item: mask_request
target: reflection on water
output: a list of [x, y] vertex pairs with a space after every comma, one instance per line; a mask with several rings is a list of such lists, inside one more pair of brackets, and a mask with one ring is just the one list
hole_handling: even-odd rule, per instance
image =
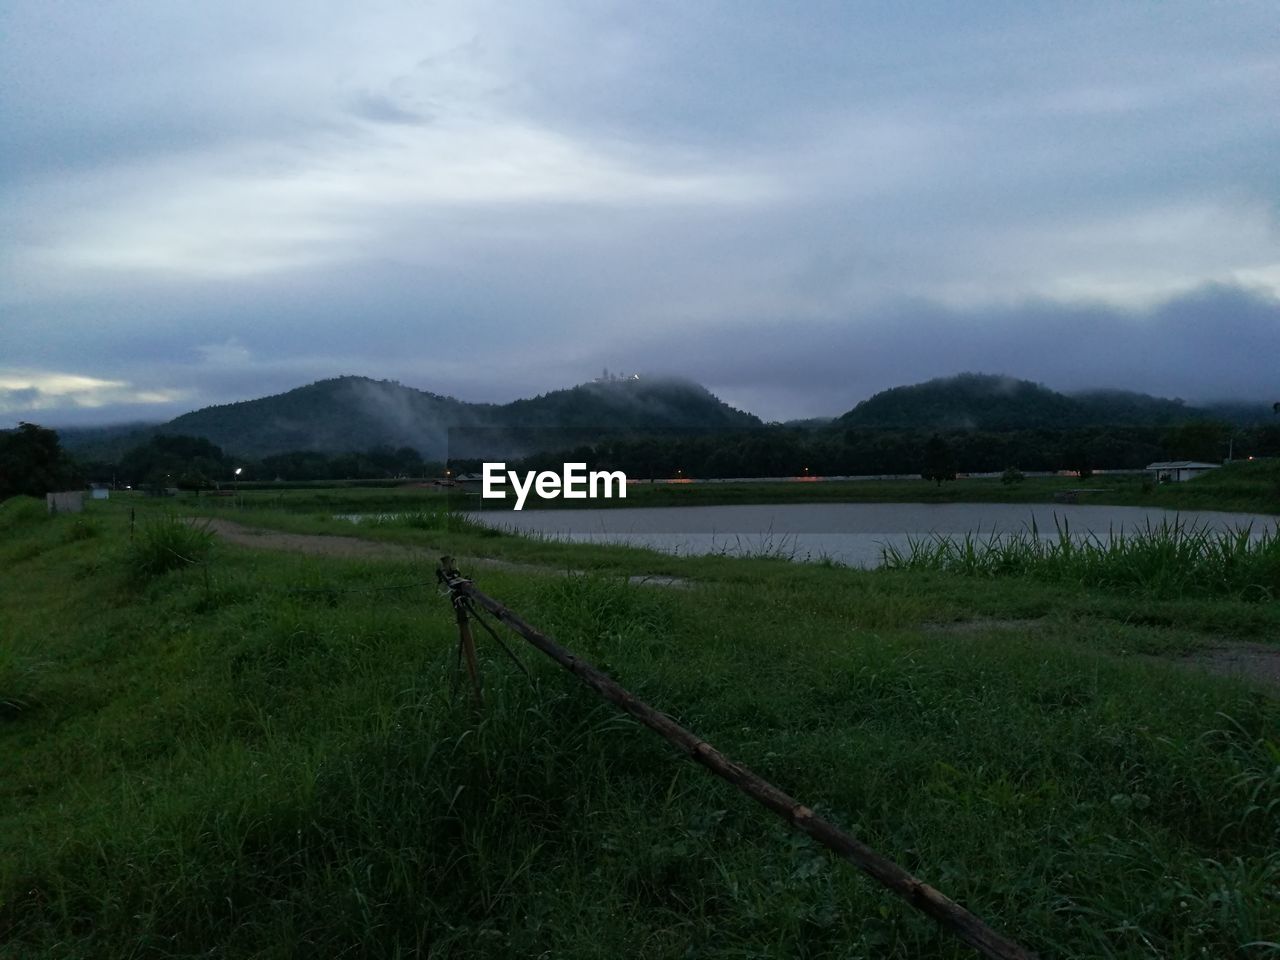
[[885, 545], [906, 549], [909, 540], [935, 535], [956, 536], [1023, 532], [1035, 528], [1042, 537], [1057, 537], [1057, 524], [1066, 522], [1072, 535], [1107, 537], [1112, 533], [1133, 532], [1166, 522], [1223, 531], [1250, 527], [1256, 536], [1277, 526], [1276, 516], [1202, 511], [1180, 513], [1143, 507], [1055, 504], [939, 504], [877, 503], [873, 504], [780, 504], [525, 511], [469, 514], [472, 519], [493, 527], [574, 542], [634, 545], [684, 555], [723, 554], [785, 557], [805, 561], [830, 560], [854, 566], [878, 566]]

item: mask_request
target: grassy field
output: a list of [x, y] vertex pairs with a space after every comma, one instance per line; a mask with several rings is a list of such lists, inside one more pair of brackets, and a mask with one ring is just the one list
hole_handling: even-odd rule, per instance
[[[1133, 584], [1013, 576], [991, 578], [933, 569], [865, 571], [757, 559], [685, 558], [501, 537], [442, 516], [432, 502], [394, 490], [244, 494], [242, 508], [223, 502], [107, 501], [78, 517], [46, 518], [39, 504], [9, 500], [0, 511], [0, 957], [963, 957], [972, 955], [894, 898], [686, 760], [525, 647], [531, 681], [482, 638], [487, 705], [478, 717], [452, 689], [455, 635], [451, 612], [431, 581], [431, 552], [504, 558], [530, 567], [473, 567], [480, 586], [724, 750], [1046, 957], [1280, 957], [1280, 700], [1258, 684], [1210, 674], [1178, 658], [1231, 642], [1276, 643], [1280, 604], [1264, 599], [1154, 592]], [[399, 512], [405, 517], [359, 528], [363, 537], [423, 547], [421, 558], [362, 561], [239, 548], [175, 530], [162, 514], [175, 506], [303, 532], [353, 533], [333, 512]], [[628, 586], [620, 573], [687, 577], [687, 589]]]

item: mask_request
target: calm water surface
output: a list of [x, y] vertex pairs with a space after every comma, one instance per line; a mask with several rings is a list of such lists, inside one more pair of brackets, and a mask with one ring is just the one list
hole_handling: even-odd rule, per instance
[[1107, 537], [1110, 533], [1133, 532], [1168, 521], [1226, 531], [1250, 526], [1256, 535], [1276, 527], [1276, 516], [1208, 511], [1177, 512], [1141, 507], [1062, 504], [942, 504], [874, 503], [870, 504], [789, 504], [551, 510], [471, 513], [471, 518], [492, 527], [576, 542], [627, 544], [682, 554], [778, 554], [801, 560], [829, 559], [856, 566], [879, 565], [883, 548], [889, 544], [904, 550], [909, 540], [937, 535], [962, 537], [966, 534], [1019, 533], [1036, 527], [1041, 536], [1057, 537], [1055, 523], [1066, 522], [1072, 535]]

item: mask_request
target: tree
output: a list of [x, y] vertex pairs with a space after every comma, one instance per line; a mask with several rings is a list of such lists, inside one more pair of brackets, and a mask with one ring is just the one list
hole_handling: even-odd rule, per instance
[[925, 443], [924, 454], [924, 464], [921, 473], [923, 479], [935, 481], [940, 487], [945, 480], [956, 480], [956, 470], [952, 450], [945, 440], [939, 435], [935, 434]]
[[62, 449], [57, 431], [22, 421], [17, 429], [0, 433], [0, 500], [19, 495], [42, 497], [49, 492], [82, 484], [76, 465]]
[[1163, 438], [1166, 449], [1172, 459], [1182, 459], [1212, 462], [1219, 462], [1229, 439], [1230, 428], [1228, 424], [1204, 420], [1197, 420], [1178, 425], [1167, 430]]
[[212, 485], [214, 480], [229, 477], [233, 466], [220, 448], [203, 438], [178, 435], [156, 435], [125, 453], [119, 466], [121, 476], [136, 485], [146, 484], [158, 488], [178, 486], [184, 489], [198, 489]]
[[1093, 473], [1090, 456], [1084, 444], [1077, 441], [1069, 442], [1063, 453], [1062, 461], [1065, 469], [1076, 472], [1081, 479], [1089, 479]]

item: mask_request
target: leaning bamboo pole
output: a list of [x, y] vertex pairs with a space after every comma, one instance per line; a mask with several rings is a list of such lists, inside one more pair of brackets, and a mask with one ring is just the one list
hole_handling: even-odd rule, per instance
[[626, 690], [617, 682], [528, 623], [498, 601], [479, 591], [472, 581], [460, 575], [450, 557], [442, 557], [438, 576], [448, 589], [456, 608], [465, 598], [479, 605], [578, 678], [587, 686], [688, 754], [691, 758], [854, 865], [982, 954], [995, 960], [1035, 960], [1035, 955], [995, 930], [973, 914], [870, 847], [858, 841], [747, 768], [735, 763], [714, 747]]

